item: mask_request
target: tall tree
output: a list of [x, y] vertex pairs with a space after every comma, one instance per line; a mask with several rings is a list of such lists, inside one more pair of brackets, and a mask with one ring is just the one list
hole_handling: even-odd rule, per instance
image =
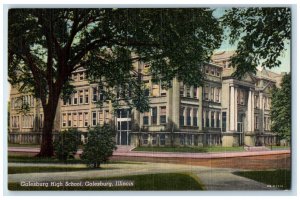
[[286, 51], [285, 45], [289, 43], [291, 38], [291, 9], [288, 7], [273, 7], [269, 8], [261, 7], [252, 7], [250, 8], [236, 8], [228, 9], [221, 19], [225, 32], [229, 37], [230, 44], [237, 44], [236, 54], [231, 57], [231, 64], [237, 69], [234, 75], [240, 79], [246, 72], [256, 72], [256, 67], [259, 66], [270, 68], [281, 66], [281, 62], [278, 58]]
[[284, 76], [281, 83], [281, 87], [273, 89], [272, 93], [271, 114], [271, 119], [272, 121], [271, 130], [279, 135], [279, 139], [285, 139], [290, 140], [291, 132], [291, 74], [289, 73]]
[[[8, 30], [9, 80], [13, 86], [18, 86], [21, 92], [31, 92], [40, 100], [45, 114], [41, 148], [39, 156], [53, 156], [52, 131], [57, 106], [60, 97], [66, 98], [71, 94], [72, 88], [69, 82], [71, 73], [81, 67], [86, 69], [90, 80], [111, 89], [121, 84], [123, 97], [140, 111], [142, 112], [148, 109], [148, 100], [143, 93], [144, 87], [138, 73], [134, 72], [132, 65], [134, 61], [142, 61], [151, 64], [151, 74], [154, 80], [161, 80], [166, 87], [171, 86], [171, 80], [175, 76], [186, 84], [200, 86], [204, 78], [201, 67], [203, 62], [208, 61], [214, 49], [219, 48], [222, 31], [217, 20], [213, 17], [211, 9], [203, 8], [195, 9], [10, 9], [9, 14]], [[114, 92], [109, 92], [106, 100], [111, 100], [116, 103]]]

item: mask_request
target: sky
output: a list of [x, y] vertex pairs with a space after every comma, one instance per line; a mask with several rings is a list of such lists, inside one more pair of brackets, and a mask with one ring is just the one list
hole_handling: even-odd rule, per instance
[[[290, 44], [287, 44], [286, 42], [285, 49], [286, 49], [283, 53], [282, 51], [282, 56], [278, 59], [281, 61], [281, 65], [278, 67], [270, 69], [272, 71], [277, 73], [284, 72], [290, 72], [291, 61]], [[223, 40], [223, 41], [219, 49], [216, 50], [216, 52], [223, 51], [232, 51], [236, 49], [236, 45], [230, 45], [228, 40]], [[213, 14], [216, 18], [218, 18], [224, 15], [225, 9], [226, 8], [216, 8]]]

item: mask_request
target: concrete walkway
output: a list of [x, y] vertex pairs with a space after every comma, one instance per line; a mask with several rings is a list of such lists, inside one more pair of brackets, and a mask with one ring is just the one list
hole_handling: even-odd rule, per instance
[[[236, 169], [215, 168], [177, 164], [163, 163], [156, 163], [145, 162], [139, 163], [103, 164], [101, 170], [88, 170], [80, 171], [62, 172], [38, 173], [8, 174], [8, 182], [35, 181], [63, 181], [95, 178], [116, 177], [134, 175], [158, 173], [187, 173], [199, 178], [199, 181], [204, 185], [206, 190], [274, 190], [274, 188], [270, 188], [265, 184], [232, 174]], [[57, 166], [55, 167], [67, 166], [62, 164], [43, 164], [21, 163], [9, 163], [8, 166], [16, 166], [20, 167], [24, 166]], [[72, 165], [67, 165], [74, 167], [82, 167], [85, 165], [79, 164]]]
[[[129, 146], [128, 148], [120, 148], [115, 151], [114, 151], [113, 155], [116, 156], [142, 157], [147, 157], [168, 158], [226, 158], [237, 157], [258, 156], [267, 155], [286, 154], [290, 153], [290, 150], [272, 150], [254, 151], [232, 152], [225, 152], [203, 153], [194, 153], [172, 152], [147, 152], [131, 151], [132, 147]], [[37, 153], [39, 152], [39, 148], [22, 147], [9, 147], [8, 150], [10, 152], [18, 152]], [[83, 150], [78, 150], [77, 154], [81, 154]]]

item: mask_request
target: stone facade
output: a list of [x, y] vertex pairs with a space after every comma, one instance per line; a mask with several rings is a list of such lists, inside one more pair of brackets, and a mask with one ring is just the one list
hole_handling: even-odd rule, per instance
[[[282, 74], [277, 74], [264, 69], [259, 70], [256, 75], [248, 74], [240, 81], [231, 76], [234, 70], [228, 61], [233, 52], [222, 52], [213, 56], [211, 63], [207, 63], [203, 68], [206, 78], [203, 87], [195, 87], [185, 85], [174, 78], [170, 89], [166, 90], [162, 88], [160, 83], [152, 83], [151, 78], [148, 74], [149, 66], [142, 63], [135, 63], [136, 70], [142, 73], [144, 83], [148, 89], [151, 108], [149, 112], [141, 113], [134, 109], [125, 108], [114, 110], [110, 102], [104, 103], [102, 107], [97, 106], [96, 101], [104, 98], [98, 85], [89, 83], [86, 79], [84, 69], [78, 70], [72, 74], [72, 82], [77, 92], [67, 101], [60, 100], [55, 120], [54, 133], [68, 128], [75, 127], [86, 133], [88, 128], [99, 124], [110, 123], [116, 127], [116, 142], [120, 145], [147, 146], [235, 146], [246, 145], [250, 146], [270, 144], [276, 144], [276, 136], [270, 132], [270, 111], [271, 99], [270, 92], [271, 88], [280, 83]], [[9, 141], [16, 143], [39, 143], [44, 113], [39, 102], [30, 95], [20, 95], [16, 89], [12, 87], [10, 97], [11, 104], [10, 117], [10, 127]], [[19, 112], [23, 101], [29, 108], [26, 113]], [[87, 138], [84, 133], [81, 139]]]

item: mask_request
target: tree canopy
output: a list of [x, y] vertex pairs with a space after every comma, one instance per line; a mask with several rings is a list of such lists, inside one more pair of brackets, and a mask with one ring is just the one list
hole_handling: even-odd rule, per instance
[[[186, 84], [199, 86], [203, 83], [204, 75], [200, 66], [209, 59], [214, 50], [220, 46], [222, 30], [217, 19], [212, 16], [213, 10], [206, 8], [184, 9], [144, 9], [9, 9], [8, 32], [8, 49], [9, 81], [14, 86], [18, 86], [21, 92], [31, 92], [41, 101], [45, 115], [43, 131], [43, 141], [40, 155], [53, 155], [52, 134], [53, 123], [57, 105], [60, 97], [67, 98], [72, 92], [72, 87], [70, 83], [70, 74], [78, 68], [85, 68], [91, 82], [95, 82], [101, 85], [106, 84], [107, 88], [122, 85], [126, 97], [130, 96], [131, 102], [138, 110], [142, 112], [148, 109], [147, 100], [144, 94], [144, 88], [139, 75], [134, 70], [132, 66], [133, 62], [140, 61], [151, 64], [150, 72], [154, 80], [161, 80], [165, 86], [170, 86], [171, 81], [175, 76]], [[113, 101], [115, 97], [112, 93], [106, 97]]]
[[281, 86], [282, 87], [273, 89], [272, 93], [271, 114], [271, 118], [272, 122], [271, 129], [274, 132], [278, 134], [280, 139], [288, 139], [289, 141], [291, 134], [291, 74], [289, 73], [284, 76], [282, 80]]
[[231, 59], [231, 65], [237, 69], [234, 75], [240, 79], [246, 72], [256, 73], [256, 67], [259, 66], [270, 68], [272, 68], [280, 66], [281, 62], [278, 58], [285, 52], [285, 44], [289, 44], [291, 37], [291, 9], [288, 7], [272, 7], [268, 8], [264, 7], [252, 7], [250, 8], [236, 8], [228, 9], [225, 14], [221, 19], [224, 29], [229, 36], [230, 44], [237, 44], [237, 49], [234, 56]]

